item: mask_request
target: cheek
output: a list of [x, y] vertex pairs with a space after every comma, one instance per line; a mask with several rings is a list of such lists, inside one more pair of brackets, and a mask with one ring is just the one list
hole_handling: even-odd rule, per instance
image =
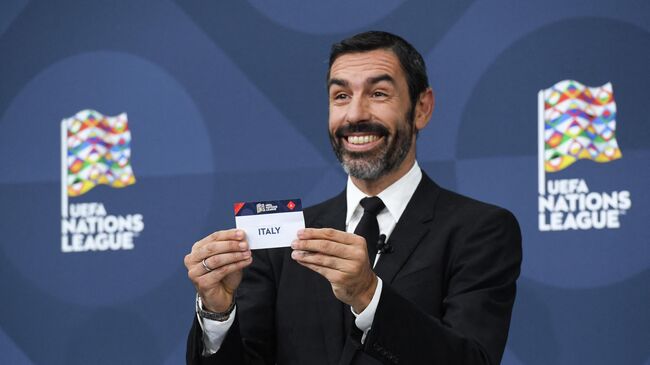
[[331, 133], [332, 132], [333, 132], [343, 124], [344, 119], [342, 113], [341, 114], [339, 110], [337, 110], [330, 108], [328, 120], [328, 127]]
[[328, 129], [330, 133], [334, 133], [337, 127], [337, 123], [333, 122], [331, 115], [330, 116], [328, 124]]
[[390, 130], [394, 132], [395, 131], [400, 128], [400, 124], [405, 122], [404, 120], [404, 116], [397, 113], [396, 114], [394, 110], [390, 109], [391, 110], [384, 110], [383, 112], [379, 112], [375, 114], [378, 120], [383, 124]]

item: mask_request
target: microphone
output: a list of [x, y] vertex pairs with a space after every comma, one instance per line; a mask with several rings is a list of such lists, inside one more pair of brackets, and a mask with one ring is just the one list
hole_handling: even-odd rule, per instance
[[377, 246], [378, 252], [382, 255], [388, 254], [393, 252], [393, 248], [391, 244], [386, 242], [386, 235], [382, 234], [381, 234], [377, 243]]

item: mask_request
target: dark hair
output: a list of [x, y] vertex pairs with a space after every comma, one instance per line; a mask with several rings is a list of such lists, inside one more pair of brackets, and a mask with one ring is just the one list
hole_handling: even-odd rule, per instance
[[379, 31], [369, 31], [363, 33], [357, 34], [332, 45], [330, 54], [327, 80], [329, 81], [331, 68], [336, 59], [342, 55], [352, 53], [366, 52], [381, 49], [391, 50], [397, 57], [405, 74], [412, 106], [412, 109], [415, 106], [420, 94], [429, 87], [425, 63], [421, 55], [412, 45], [402, 38], [396, 35], [387, 32]]

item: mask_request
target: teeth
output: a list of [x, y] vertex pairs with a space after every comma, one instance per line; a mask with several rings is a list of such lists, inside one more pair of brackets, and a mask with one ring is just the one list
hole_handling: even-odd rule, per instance
[[375, 141], [379, 139], [380, 138], [376, 135], [365, 135], [361, 136], [349, 136], [347, 139], [349, 143], [357, 145], [370, 143]]

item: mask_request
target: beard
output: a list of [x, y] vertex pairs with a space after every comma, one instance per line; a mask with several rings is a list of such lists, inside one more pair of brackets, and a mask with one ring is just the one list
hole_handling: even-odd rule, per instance
[[[377, 122], [371, 121], [352, 124], [346, 124], [338, 128], [334, 133], [330, 132], [330, 141], [338, 159], [346, 173], [352, 177], [364, 180], [375, 180], [393, 171], [401, 165], [411, 148], [414, 129], [413, 114], [411, 110], [405, 117], [403, 121], [399, 122], [393, 135], [390, 134], [387, 128]], [[351, 133], [370, 133], [379, 135], [382, 139], [382, 143], [370, 151], [359, 152], [346, 150], [342, 142], [343, 138]]]

